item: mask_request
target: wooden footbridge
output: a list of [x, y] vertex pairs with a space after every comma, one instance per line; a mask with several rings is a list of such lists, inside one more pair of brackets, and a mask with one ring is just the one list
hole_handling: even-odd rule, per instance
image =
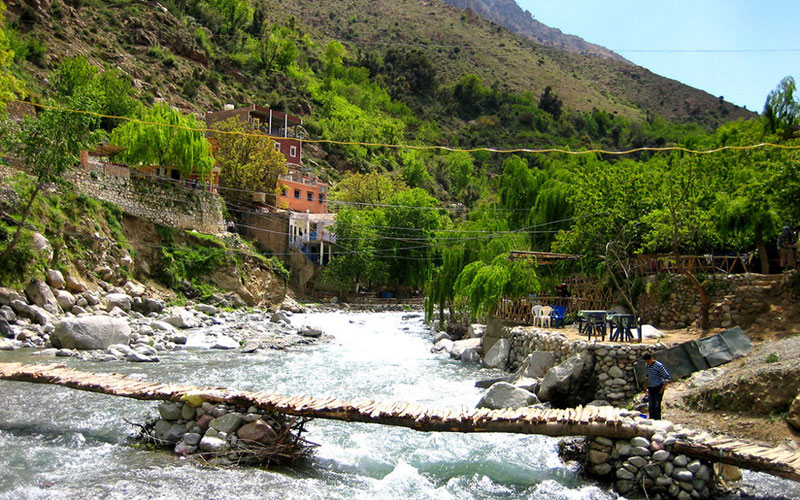
[[[106, 374], [87, 373], [53, 364], [0, 363], [0, 380], [59, 385], [76, 389], [143, 400], [161, 400], [170, 401], [191, 400], [230, 404], [242, 407], [252, 406], [289, 415], [354, 422], [372, 423], [405, 427], [420, 431], [466, 432], [495, 432], [533, 434], [552, 436], [599, 436], [618, 439], [627, 439], [639, 436], [648, 438], [662, 429], [657, 425], [649, 425], [633, 418], [627, 410], [609, 407], [581, 407], [569, 409], [480, 409], [434, 408], [412, 403], [383, 403], [369, 400], [345, 401], [332, 397], [288, 396], [223, 388], [205, 388], [193, 386], [142, 381], [114, 373]], [[723, 436], [709, 436], [701, 433], [675, 442], [673, 452], [714, 462], [721, 462], [800, 481], [800, 451], [784, 447], [775, 448], [754, 444]]]

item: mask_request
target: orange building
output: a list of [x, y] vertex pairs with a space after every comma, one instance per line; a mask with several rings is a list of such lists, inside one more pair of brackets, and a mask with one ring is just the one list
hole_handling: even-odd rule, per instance
[[306, 174], [295, 170], [290, 170], [288, 174], [280, 176], [278, 180], [278, 185], [280, 189], [278, 197], [278, 206], [281, 208], [287, 208], [294, 211], [312, 213], [327, 213], [327, 204], [328, 186], [315, 176]]

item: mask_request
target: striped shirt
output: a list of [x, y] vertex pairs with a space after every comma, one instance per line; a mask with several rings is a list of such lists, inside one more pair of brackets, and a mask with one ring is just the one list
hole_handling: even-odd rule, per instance
[[648, 387], [659, 387], [665, 383], [665, 381], [671, 379], [671, 377], [662, 362], [655, 360], [652, 364], [646, 364], [646, 368], [645, 370], [648, 383]]

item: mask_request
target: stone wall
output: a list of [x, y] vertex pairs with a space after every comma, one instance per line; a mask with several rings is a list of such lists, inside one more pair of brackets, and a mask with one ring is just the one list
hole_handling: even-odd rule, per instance
[[90, 161], [86, 167], [77, 169], [69, 174], [69, 180], [73, 182], [78, 190], [92, 197], [119, 205], [124, 212], [164, 226], [213, 234], [222, 233], [225, 229], [222, 214], [222, 200], [215, 194], [198, 189], [191, 189], [165, 182], [160, 182], [109, 171], [102, 164]]
[[587, 456], [587, 471], [589, 475], [605, 480], [613, 481], [614, 489], [621, 495], [629, 495], [633, 493], [646, 494], [648, 498], [676, 498], [682, 500], [688, 500], [692, 498], [710, 498], [715, 484], [713, 466], [705, 461], [693, 460], [684, 455], [673, 453], [673, 446], [681, 433], [673, 431], [669, 422], [662, 422], [666, 425], [662, 433], [657, 433], [648, 438], [638, 437], [628, 440], [615, 440], [602, 437], [590, 438]]
[[596, 385], [595, 400], [606, 401], [616, 406], [624, 406], [637, 393], [641, 391], [636, 378], [634, 369], [636, 362], [646, 352], [655, 352], [666, 347], [662, 344], [626, 344], [591, 342], [582, 340], [570, 341], [563, 335], [527, 327], [506, 328], [505, 334], [512, 344], [506, 368], [514, 373], [531, 353], [535, 351], [553, 352], [556, 365], [577, 354], [587, 351], [594, 356], [594, 381]]
[[[709, 316], [709, 327], [714, 328], [728, 328], [736, 325], [748, 327], [756, 316], [769, 310], [769, 304], [774, 301], [774, 297], [783, 292], [779, 277], [775, 277], [749, 273], [731, 275], [721, 274], [700, 276], [699, 279], [708, 281], [706, 288], [710, 303]], [[645, 292], [640, 298], [638, 310], [643, 322], [665, 329], [685, 328], [691, 325], [698, 326], [701, 309], [699, 295], [688, 279], [680, 274], [666, 276], [651, 276], [646, 279]]]

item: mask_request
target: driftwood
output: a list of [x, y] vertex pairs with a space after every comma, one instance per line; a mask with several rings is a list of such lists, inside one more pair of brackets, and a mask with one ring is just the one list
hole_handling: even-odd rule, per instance
[[[240, 407], [254, 406], [271, 412], [301, 418], [289, 421], [285, 429], [305, 424], [305, 419], [318, 418], [406, 427], [419, 431], [458, 432], [497, 432], [547, 435], [552, 436], [599, 436], [616, 439], [629, 439], [637, 436], [650, 437], [657, 431], [655, 427], [636, 422], [620, 409], [608, 407], [582, 407], [567, 409], [518, 409], [426, 408], [414, 403], [385, 403], [377, 401], [343, 401], [333, 397], [290, 396], [222, 388], [209, 388], [148, 382], [127, 378], [119, 374], [95, 374], [82, 372], [54, 364], [38, 365], [12, 363], [0, 365], [0, 379], [37, 383], [60, 385], [76, 389], [144, 400], [178, 401], [185, 397], [197, 397], [209, 402], [231, 404]], [[786, 448], [772, 448], [756, 445], [725, 436], [704, 439], [680, 440], [674, 444], [674, 452], [715, 462], [722, 462], [795, 480], [800, 482], [800, 452]]]

